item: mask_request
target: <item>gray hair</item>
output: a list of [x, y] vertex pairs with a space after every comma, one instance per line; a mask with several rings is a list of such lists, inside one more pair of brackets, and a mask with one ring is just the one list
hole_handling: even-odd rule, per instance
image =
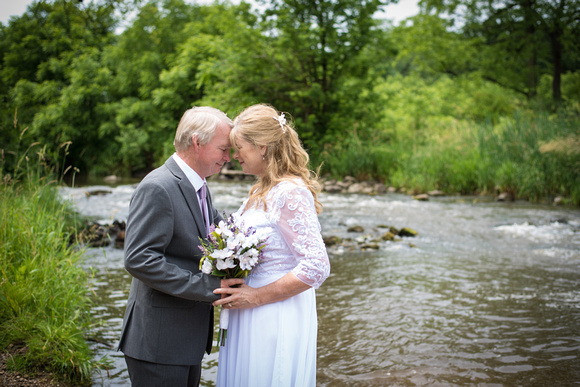
[[194, 134], [201, 145], [207, 144], [214, 136], [216, 128], [221, 122], [226, 123], [231, 129], [233, 126], [233, 122], [226, 114], [219, 110], [212, 107], [204, 106], [200, 107], [193, 107], [185, 111], [178, 125], [174, 141], [174, 146], [177, 151], [186, 151], [191, 145]]

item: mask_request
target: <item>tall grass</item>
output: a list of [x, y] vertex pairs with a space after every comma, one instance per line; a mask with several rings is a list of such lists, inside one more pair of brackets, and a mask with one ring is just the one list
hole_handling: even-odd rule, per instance
[[496, 172], [495, 179], [497, 186], [502, 190], [511, 191], [517, 196], [535, 201], [548, 197], [562, 195], [569, 198], [576, 205], [580, 204], [580, 146], [580, 120], [577, 112], [566, 111], [556, 115], [540, 114], [519, 115], [510, 120], [506, 120], [496, 127], [481, 127], [479, 131], [478, 145], [482, 154], [486, 155]]
[[567, 110], [554, 114], [520, 111], [509, 117], [504, 117], [494, 122], [478, 123], [471, 121], [430, 120], [430, 126], [418, 133], [415, 129], [401, 130], [388, 143], [364, 143], [354, 140], [337, 145], [324, 153], [324, 171], [335, 177], [350, 175], [362, 179], [371, 177], [396, 187], [418, 192], [438, 189], [451, 194], [471, 194], [507, 192], [518, 198], [534, 201], [549, 199], [559, 195], [575, 205], [580, 205], [580, 106], [573, 106]]
[[312, 165], [322, 165], [322, 169], [323, 173], [332, 175], [332, 177], [339, 179], [345, 176], [352, 176], [362, 180], [370, 179], [380, 181], [384, 179], [396, 164], [398, 156], [391, 147], [382, 145], [378, 143], [371, 145], [361, 140], [356, 135], [351, 137], [339, 143], [333, 144], [319, 154], [314, 155]]
[[90, 382], [92, 370], [98, 365], [93, 359], [84, 335], [89, 326], [89, 276], [79, 265], [84, 252], [68, 244], [74, 228], [75, 215], [71, 209], [60, 201], [51, 172], [45, 169], [42, 150], [36, 153], [26, 151], [14, 165], [19, 166], [8, 175], [4, 167], [4, 157], [8, 154], [3, 152], [0, 176], [0, 351], [14, 346], [20, 349], [8, 362], [9, 367], [31, 373], [40, 369], [51, 371], [58, 377], [75, 384], [84, 384]]

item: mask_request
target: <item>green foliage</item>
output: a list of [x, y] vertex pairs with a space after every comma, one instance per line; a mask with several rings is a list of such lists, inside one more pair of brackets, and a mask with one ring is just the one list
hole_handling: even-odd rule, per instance
[[531, 2], [516, 0], [492, 0], [485, 2], [477, 0], [426, 0], [422, 3], [427, 12], [439, 15], [449, 15], [451, 20], [458, 22], [458, 29], [469, 38], [477, 38], [480, 42], [478, 51], [480, 56], [477, 65], [485, 78], [518, 92], [529, 98], [534, 98], [537, 93], [538, 83], [542, 75], [551, 74], [554, 81], [552, 85], [552, 98], [555, 103], [561, 103], [561, 87], [560, 80], [562, 73], [577, 70], [578, 58], [580, 24], [578, 18], [579, 0], [564, 0], [556, 2], [549, 0], [539, 0]]
[[90, 382], [92, 371], [104, 364], [94, 360], [83, 334], [88, 330], [90, 301], [88, 294], [88, 274], [79, 266], [84, 252], [69, 245], [69, 240], [77, 222], [73, 211], [67, 205], [60, 202], [54, 179], [50, 180], [51, 173], [46, 174], [42, 152], [37, 153], [38, 157], [34, 157], [32, 151], [19, 156], [18, 166], [10, 176], [1, 172], [0, 199], [0, 268], [1, 272], [0, 291], [0, 351], [12, 344], [26, 349], [14, 357], [9, 365], [24, 372], [30, 372], [42, 368], [54, 372], [55, 376], [77, 384]]
[[[110, 100], [100, 107], [105, 119], [100, 121], [99, 134], [107, 146], [98, 164], [103, 169], [95, 172], [113, 172], [125, 174], [149, 170], [163, 162], [168, 154], [167, 148], [171, 146], [176, 127], [184, 111], [194, 105], [202, 104], [206, 93], [213, 81], [214, 64], [219, 57], [221, 49], [227, 46], [222, 39], [224, 34], [236, 34], [236, 29], [229, 25], [238, 22], [232, 8], [222, 5], [204, 7], [188, 5], [182, 0], [151, 1], [143, 6], [132, 25], [118, 37], [118, 43], [107, 47], [103, 55], [104, 61], [111, 74], [109, 81]], [[219, 108], [225, 105], [210, 103]]]
[[[136, 15], [120, 34], [112, 33], [117, 23], [113, 16], [130, 3], [122, 0], [102, 0], [81, 5], [71, 1], [44, 1], [33, 4], [22, 17], [12, 19], [8, 26], [0, 26], [0, 114], [0, 128], [4, 149], [26, 149], [36, 141], [47, 145], [43, 153], [47, 164], [57, 165], [60, 145], [66, 143], [70, 161], [85, 174], [142, 174], [163, 162], [173, 152], [172, 139], [182, 112], [194, 105], [212, 105], [233, 117], [251, 103], [269, 103], [291, 115], [315, 166], [322, 164], [322, 172], [340, 178], [346, 174], [375, 179], [418, 190], [434, 188], [463, 193], [508, 190], [533, 200], [557, 194], [577, 195], [564, 175], [574, 176], [575, 156], [555, 151], [538, 152], [539, 142], [558, 144], [575, 134], [558, 134], [564, 124], [554, 119], [537, 133], [538, 123], [528, 115], [531, 109], [538, 117], [575, 109], [580, 93], [578, 73], [580, 63], [577, 21], [568, 18], [578, 0], [565, 0], [560, 15], [567, 23], [557, 24], [557, 6], [544, 0], [533, 3], [430, 0], [421, 3], [422, 12], [397, 28], [373, 17], [389, 0], [319, 0], [307, 2], [264, 0], [257, 11], [248, 4], [215, 3], [204, 6], [182, 0], [137, 1]], [[5, 158], [4, 169], [9, 172], [16, 167], [14, 158]], [[569, 112], [573, 128], [578, 116]], [[562, 104], [554, 94], [560, 86]], [[28, 130], [14, 130], [20, 124]]]
[[413, 17], [410, 21], [396, 28], [392, 32], [394, 40], [399, 47], [397, 61], [412, 62], [411, 70], [430, 76], [444, 74], [451, 76], [457, 76], [474, 72], [479, 55], [479, 48], [480, 38], [468, 38], [458, 32], [451, 30], [452, 22], [435, 15], [427, 15], [421, 14]]
[[413, 136], [416, 141], [422, 138], [431, 131], [439, 132], [444, 131], [456, 120], [466, 120], [483, 121], [489, 119], [496, 121], [504, 116], [513, 114], [518, 107], [520, 101], [515, 94], [483, 79], [474, 74], [463, 76], [453, 79], [447, 76], [442, 76], [431, 80], [427, 80], [416, 74], [407, 76], [397, 75], [375, 81], [374, 92], [378, 97], [378, 101], [384, 110], [381, 125], [396, 137], [398, 132], [413, 132]]
[[[430, 134], [419, 142], [414, 132], [403, 132], [390, 144], [392, 163], [383, 174], [389, 176], [388, 182], [397, 187], [404, 187], [409, 190], [423, 192], [437, 188], [445, 192], [465, 194], [507, 192], [516, 197], [537, 201], [559, 195], [568, 196], [575, 205], [580, 204], [579, 188], [580, 180], [580, 126], [575, 112], [564, 111], [554, 115], [528, 113], [515, 115], [511, 118], [505, 118], [495, 125], [488, 123], [454, 124], [443, 131], [428, 130]], [[365, 149], [368, 157], [383, 147], [368, 143], [357, 145], [357, 149]]]
[[0, 134], [4, 137], [5, 132], [10, 140], [9, 146], [13, 146], [15, 138], [8, 133], [12, 131], [12, 123], [6, 119], [17, 110], [20, 120], [28, 126], [30, 137], [47, 145], [50, 154], [62, 143], [71, 141], [75, 144], [70, 149], [71, 157], [79, 168], [83, 169], [95, 162], [101, 144], [96, 136], [99, 117], [95, 109], [104, 98], [103, 87], [108, 74], [100, 68], [100, 50], [109, 42], [114, 24], [113, 14], [114, 8], [106, 4], [93, 3], [83, 6], [71, 1], [42, 1], [33, 3], [21, 18], [13, 19], [8, 27], [0, 31], [2, 62], [0, 73], [4, 88], [0, 95], [5, 102], [0, 109]]
[[479, 145], [489, 157], [501, 162], [499, 185], [501, 189], [510, 190], [525, 198], [535, 200], [560, 194], [571, 197], [574, 203], [578, 204], [580, 199], [577, 192], [580, 181], [580, 154], [576, 145], [580, 144], [580, 128], [578, 124], [577, 112], [562, 111], [553, 115], [531, 113], [522, 115], [517, 115], [512, 119], [506, 120], [492, 130], [485, 130], [486, 134], [482, 136]]
[[[316, 152], [319, 144], [340, 133], [349, 131], [349, 123], [335, 117], [351, 116], [352, 111], [345, 113], [342, 105], [346, 82], [356, 89], [349, 94], [354, 98], [365, 95], [361, 87], [367, 87], [370, 80], [365, 78], [375, 59], [366, 50], [379, 40], [379, 34], [372, 14], [387, 2], [377, 0], [363, 1], [344, 0], [336, 1], [317, 0], [309, 2], [268, 1], [260, 24], [254, 26], [252, 18], [242, 17], [243, 24], [224, 36], [225, 52], [214, 73], [221, 90], [233, 92], [233, 96], [223, 96], [227, 101], [236, 98], [242, 102], [267, 102], [291, 114], [294, 118], [302, 139], [311, 151]], [[239, 111], [244, 105], [238, 104], [234, 110]], [[355, 99], [357, 107], [365, 103]]]
[[377, 179], [382, 176], [379, 174], [380, 166], [385, 160], [388, 153], [385, 149], [373, 149], [369, 150], [366, 142], [362, 142], [357, 136], [352, 137], [331, 147], [321, 153], [321, 161], [317, 160], [313, 160], [314, 163], [322, 163], [324, 171], [335, 178], [340, 178], [346, 176], [352, 176], [361, 179], [368, 179], [373, 178]]
[[[562, 75], [562, 98], [569, 106], [580, 101], [580, 71], [568, 72]], [[544, 107], [547, 109], [553, 110], [553, 102], [551, 98], [552, 94], [553, 80], [553, 76], [546, 74], [544, 74], [540, 79], [538, 87], [538, 93], [536, 101], [535, 101], [538, 107]]]

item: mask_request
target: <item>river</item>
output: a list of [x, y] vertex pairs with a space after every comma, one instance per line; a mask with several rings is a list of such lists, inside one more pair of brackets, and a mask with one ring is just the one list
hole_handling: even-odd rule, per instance
[[[495, 202], [489, 198], [453, 196], [434, 198], [422, 203], [402, 194], [367, 195], [321, 194], [324, 211], [320, 216], [323, 235], [344, 237], [344, 243], [328, 247], [332, 274], [317, 292], [319, 323], [317, 377], [319, 386], [414, 386], [433, 385], [462, 386], [466, 385], [511, 386], [578, 385], [580, 377], [580, 210], [521, 202]], [[85, 267], [93, 273], [92, 288], [96, 301], [91, 313], [97, 324], [91, 335], [96, 359], [107, 355], [113, 365], [109, 372], [95, 374], [94, 386], [130, 386], [121, 352], [115, 352], [130, 284], [130, 276], [124, 271], [122, 250], [107, 247], [87, 249]], [[126, 220], [133, 185], [62, 188], [62, 195], [72, 201], [81, 214], [93, 217], [101, 223]], [[209, 185], [216, 207], [229, 213], [237, 209], [250, 187], [250, 183], [210, 180]], [[215, 386], [218, 354], [214, 351], [203, 363], [202, 386]], [[404, 237], [397, 241], [382, 241], [378, 237], [387, 231], [383, 226], [410, 227], [418, 232], [417, 237]], [[86, 191], [107, 190], [105, 195], [87, 196]], [[348, 227], [362, 225], [364, 232], [347, 232]]]

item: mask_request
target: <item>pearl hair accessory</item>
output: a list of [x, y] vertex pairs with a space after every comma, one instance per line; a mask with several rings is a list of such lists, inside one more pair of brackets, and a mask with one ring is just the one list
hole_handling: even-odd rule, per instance
[[275, 115], [273, 118], [278, 121], [279, 124], [282, 129], [282, 130], [284, 134], [286, 133], [286, 129], [284, 125], [285, 125], [287, 121], [286, 122], [285, 114], [283, 113], [281, 113], [279, 117], [275, 117]]

